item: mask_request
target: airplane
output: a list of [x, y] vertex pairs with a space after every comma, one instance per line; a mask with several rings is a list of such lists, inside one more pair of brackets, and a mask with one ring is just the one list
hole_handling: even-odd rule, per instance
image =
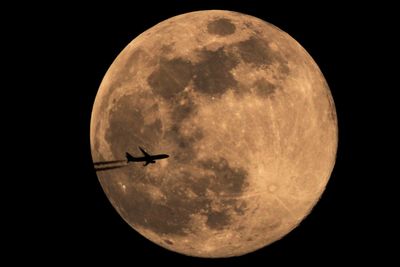
[[145, 152], [143, 148], [139, 147], [140, 151], [143, 153], [144, 157], [135, 157], [126, 152], [126, 158], [128, 163], [131, 162], [144, 162], [146, 163], [142, 166], [146, 166], [151, 163], [152, 164], [156, 163], [156, 160], [168, 158], [170, 156], [166, 154], [150, 155], [146, 152]]

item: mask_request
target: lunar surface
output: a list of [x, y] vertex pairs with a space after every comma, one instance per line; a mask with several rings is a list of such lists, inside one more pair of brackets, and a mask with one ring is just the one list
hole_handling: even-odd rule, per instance
[[336, 112], [330, 91], [320, 70], [308, 53], [290, 36], [275, 26], [254, 17], [234, 12], [213, 10], [188, 13], [161, 22], [137, 37], [116, 58], [103, 79], [94, 104], [91, 122], [91, 146], [93, 162], [123, 160], [126, 152], [140, 157], [139, 145], [151, 154], [166, 153], [171, 157], [143, 167], [143, 163], [133, 163], [124, 167], [96, 172], [101, 184], [109, 200], [124, 220], [146, 238], [167, 249], [184, 254], [201, 257], [225, 257], [238, 256], [254, 251], [282, 238], [301, 222], [317, 202], [326, 186], [335, 162], [338, 137]]

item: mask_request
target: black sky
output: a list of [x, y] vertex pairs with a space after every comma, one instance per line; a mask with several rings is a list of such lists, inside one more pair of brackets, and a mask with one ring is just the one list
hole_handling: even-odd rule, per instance
[[[381, 140], [387, 138], [385, 127], [391, 121], [382, 114], [390, 113], [391, 106], [382, 103], [389, 86], [374, 77], [380, 75], [381, 67], [378, 63], [386, 49], [386, 28], [376, 22], [385, 15], [389, 8], [370, 6], [354, 6], [321, 3], [313, 6], [269, 5], [260, 1], [167, 1], [163, 4], [149, 1], [135, 6], [114, 5], [82, 6], [33, 6], [40, 12], [32, 12], [24, 18], [23, 26], [16, 26], [11, 32], [19, 36], [17, 50], [26, 56], [24, 68], [32, 69], [31, 77], [25, 76], [31, 85], [24, 97], [40, 97], [24, 115], [32, 147], [23, 151], [34, 156], [35, 163], [28, 168], [30, 176], [24, 176], [24, 198], [19, 197], [24, 214], [15, 211], [15, 220], [22, 224], [15, 231], [17, 237], [10, 244], [10, 248], [25, 249], [31, 258], [49, 260], [46, 255], [73, 262], [83, 260], [94, 264], [114, 260], [140, 266], [140, 260], [150, 265], [158, 262], [186, 266], [251, 266], [282, 265], [286, 263], [316, 265], [322, 261], [332, 263], [367, 262], [373, 259], [386, 259], [391, 253], [385, 249], [380, 224], [387, 219], [385, 208], [376, 200], [385, 188], [381, 185], [392, 175], [380, 165], [383, 155]], [[122, 49], [136, 36], [162, 20], [182, 13], [205, 9], [227, 9], [255, 16], [274, 24], [291, 35], [309, 52], [321, 69], [330, 87], [336, 106], [339, 124], [339, 145], [336, 165], [326, 190], [317, 206], [302, 224], [283, 239], [265, 248], [238, 258], [210, 260], [187, 257], [160, 248], [131, 229], [116, 212], [102, 191], [91, 162], [89, 132], [91, 108], [99, 85], [109, 66]]]

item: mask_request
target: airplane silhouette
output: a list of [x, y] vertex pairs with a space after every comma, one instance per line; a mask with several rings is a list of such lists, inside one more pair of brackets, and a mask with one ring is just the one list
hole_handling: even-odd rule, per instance
[[156, 163], [156, 160], [168, 158], [170, 156], [166, 154], [150, 155], [146, 152], [140, 146], [139, 148], [145, 157], [135, 157], [126, 152], [126, 158], [128, 163], [131, 162], [144, 162], [146, 163], [142, 166], [146, 166], [151, 163], [152, 164]]

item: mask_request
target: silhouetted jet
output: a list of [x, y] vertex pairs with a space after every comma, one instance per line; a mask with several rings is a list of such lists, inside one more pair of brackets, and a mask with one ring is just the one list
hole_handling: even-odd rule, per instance
[[170, 156], [166, 154], [150, 155], [146, 152], [140, 146], [139, 148], [145, 157], [134, 157], [127, 152], [126, 153], [126, 158], [128, 163], [131, 162], [144, 162], [146, 163], [142, 166], [146, 166], [151, 163], [153, 164], [156, 163], [156, 160], [168, 158]]

